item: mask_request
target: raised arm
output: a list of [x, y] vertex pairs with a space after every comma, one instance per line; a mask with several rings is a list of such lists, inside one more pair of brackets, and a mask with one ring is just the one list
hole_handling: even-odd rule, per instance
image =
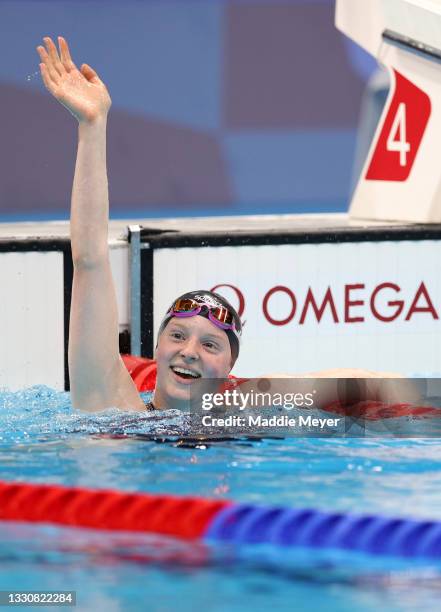
[[67, 42], [59, 36], [59, 52], [51, 39], [47, 37], [43, 39], [45, 45], [37, 48], [41, 61], [40, 68], [44, 84], [51, 94], [75, 116], [79, 123], [78, 148], [72, 194], [70, 231], [74, 272], [70, 320], [69, 347], [69, 368], [72, 402], [75, 408], [91, 411], [114, 407], [131, 410], [145, 410], [144, 405], [119, 355], [117, 302], [110, 266], [108, 244], [108, 189], [106, 165], [106, 131], [107, 117], [111, 102], [107, 89], [94, 70], [84, 63], [79, 71], [71, 59]]

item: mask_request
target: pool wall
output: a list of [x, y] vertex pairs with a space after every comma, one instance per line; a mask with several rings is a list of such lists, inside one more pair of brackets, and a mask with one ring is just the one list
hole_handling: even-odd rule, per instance
[[[226, 296], [236, 306], [245, 322], [243, 348], [233, 373], [247, 377], [277, 372], [297, 373], [341, 367], [393, 371], [410, 376], [441, 377], [440, 335], [441, 288], [437, 266], [441, 253], [441, 226], [351, 221], [345, 214], [328, 215], [275, 215], [271, 216], [140, 220], [140, 229], [123, 221], [111, 222], [109, 236], [112, 269], [117, 292], [120, 332], [126, 339], [126, 351], [152, 357], [158, 326], [166, 309], [176, 295], [197, 288], [215, 289]], [[0, 314], [0, 387], [16, 389], [42, 383], [60, 390], [69, 388], [67, 365], [68, 326], [73, 272], [67, 224], [0, 224], [0, 281], [4, 289]]]

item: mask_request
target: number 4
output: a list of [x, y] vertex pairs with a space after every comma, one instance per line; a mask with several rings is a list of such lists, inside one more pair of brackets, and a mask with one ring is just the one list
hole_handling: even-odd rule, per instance
[[399, 104], [387, 141], [387, 151], [399, 152], [400, 156], [400, 166], [406, 166], [407, 160], [407, 154], [410, 150], [410, 143], [406, 141], [406, 106], [403, 102]]

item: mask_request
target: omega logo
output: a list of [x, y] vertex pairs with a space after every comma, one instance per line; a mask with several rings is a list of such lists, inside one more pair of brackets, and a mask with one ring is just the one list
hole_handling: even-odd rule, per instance
[[[302, 325], [308, 320], [315, 320], [319, 325], [326, 311], [335, 323], [363, 323], [368, 312], [377, 320], [384, 323], [389, 323], [394, 321], [403, 314], [404, 321], [411, 321], [416, 314], [424, 314], [434, 320], [438, 320], [439, 316], [435, 308], [425, 283], [421, 282], [414, 293], [409, 297], [403, 296], [401, 287], [397, 284], [392, 282], [384, 282], [377, 285], [367, 295], [365, 283], [345, 284], [343, 288], [343, 311], [338, 312], [335, 299], [336, 290], [328, 286], [323, 297], [317, 298], [312, 287], [308, 287], [305, 297], [300, 301], [294, 291], [287, 286], [279, 285], [270, 288], [263, 297], [261, 306], [264, 317], [271, 325], [278, 326], [288, 325], [298, 315], [297, 325]], [[279, 318], [271, 313], [271, 299], [278, 294], [287, 295], [290, 303], [284, 316]], [[237, 309], [240, 316], [244, 315], [246, 304], [244, 294], [239, 288], [231, 284], [219, 284], [212, 288], [214, 292], [222, 288], [228, 288], [234, 292], [237, 298]]]

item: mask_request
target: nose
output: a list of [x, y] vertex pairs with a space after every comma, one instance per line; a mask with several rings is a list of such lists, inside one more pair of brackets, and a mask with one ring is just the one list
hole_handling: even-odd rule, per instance
[[190, 338], [181, 346], [180, 354], [183, 359], [188, 362], [193, 362], [199, 358], [198, 347], [198, 343], [196, 338]]

